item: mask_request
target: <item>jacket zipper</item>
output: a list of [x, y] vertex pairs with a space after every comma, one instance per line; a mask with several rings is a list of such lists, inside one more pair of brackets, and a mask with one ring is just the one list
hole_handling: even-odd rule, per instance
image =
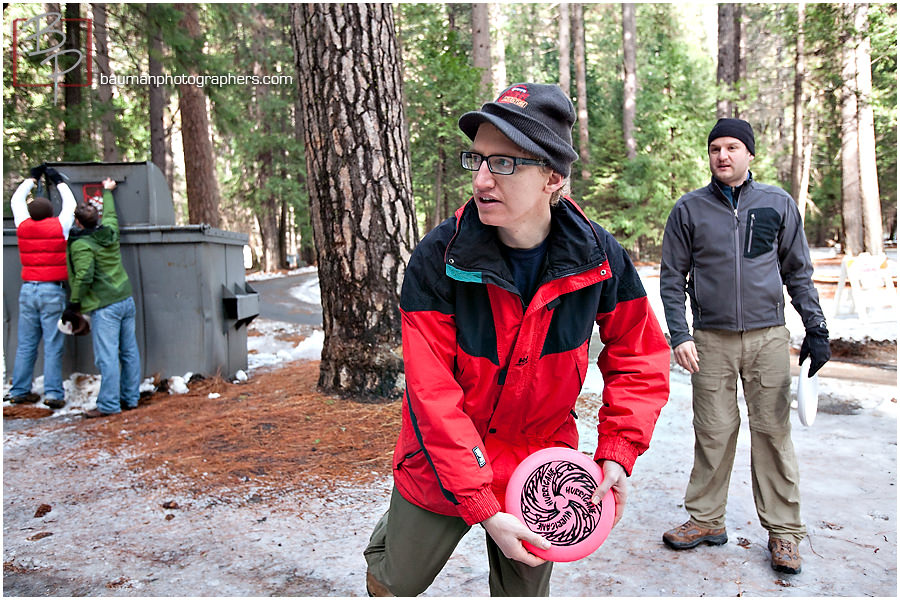
[[742, 304], [742, 296], [741, 292], [742, 288], [741, 282], [742, 276], [740, 242], [740, 223], [737, 204], [734, 209], [735, 223], [734, 243], [735, 245], [735, 267], [736, 275], [735, 282], [736, 288], [735, 292], [736, 302], [736, 320], [738, 331], [743, 331]]
[[748, 237], [747, 250], [749, 252], [751, 251], [754, 231], [755, 214], [751, 214], [750, 217]]

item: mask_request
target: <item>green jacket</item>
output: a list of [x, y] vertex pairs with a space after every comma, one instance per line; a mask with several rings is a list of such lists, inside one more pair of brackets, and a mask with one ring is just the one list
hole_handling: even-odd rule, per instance
[[118, 223], [113, 196], [110, 191], [104, 189], [103, 200], [102, 224], [91, 230], [72, 229], [68, 241], [67, 261], [68, 267], [70, 292], [70, 302], [81, 304], [81, 312], [87, 313], [131, 297], [132, 287], [121, 260]]

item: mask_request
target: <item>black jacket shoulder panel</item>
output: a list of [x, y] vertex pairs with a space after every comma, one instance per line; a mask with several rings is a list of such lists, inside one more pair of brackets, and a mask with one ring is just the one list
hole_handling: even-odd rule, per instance
[[402, 310], [409, 312], [420, 311], [436, 311], [450, 315], [454, 314], [454, 291], [450, 281], [445, 274], [444, 253], [456, 230], [456, 218], [452, 217], [443, 222], [425, 236], [414, 249], [405, 273], [401, 291], [400, 305]]

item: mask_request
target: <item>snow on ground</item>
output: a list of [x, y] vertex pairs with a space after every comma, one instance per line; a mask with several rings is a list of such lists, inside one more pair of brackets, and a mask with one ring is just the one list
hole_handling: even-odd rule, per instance
[[257, 319], [249, 327], [261, 335], [248, 336], [248, 351], [252, 351], [248, 356], [248, 370], [252, 372], [262, 367], [271, 367], [286, 362], [304, 359], [311, 360], [319, 360], [321, 356], [322, 346], [324, 342], [324, 332], [320, 329], [315, 329], [310, 336], [295, 344], [278, 339], [279, 335], [289, 334], [299, 330], [297, 326], [289, 323]]
[[[22, 456], [52, 456], [79, 435], [79, 427], [62, 419], [55, 430], [6, 425], [4, 435], [5, 465], [4, 484], [22, 492], [4, 495], [4, 561], [24, 569], [40, 569], [40, 573], [4, 573], [12, 589], [31, 591], [14, 595], [213, 596], [354, 596], [363, 594], [365, 566], [361, 553], [372, 527], [386, 506], [391, 481], [379, 477], [366, 489], [339, 489], [320, 498], [291, 493], [271, 503], [254, 503], [252, 496], [240, 506], [210, 497], [197, 498], [110, 478], [123, 460], [98, 451], [85, 467], [68, 460], [23, 461]], [[554, 566], [553, 594], [563, 596], [849, 596], [860, 595], [893, 596], [896, 592], [896, 401], [896, 386], [820, 378], [820, 396], [835, 395], [864, 408], [854, 416], [822, 413], [812, 428], [794, 424], [793, 440], [802, 466], [803, 511], [811, 536], [801, 545], [804, 573], [789, 578], [769, 570], [765, 533], [755, 519], [749, 472], [749, 428], [744, 417], [729, 499], [728, 545], [676, 554], [664, 548], [658, 536], [685, 518], [681, 500], [691, 461], [690, 378], [676, 367], [671, 373], [671, 399], [659, 418], [650, 450], [641, 457], [629, 485], [629, 509], [601, 550], [581, 561]], [[310, 328], [257, 318], [250, 325], [248, 371], [250, 378], [285, 361], [320, 358], [324, 335], [320, 329], [297, 343], [282, 340], [307, 334]], [[486, 596], [488, 592], [483, 529], [476, 527], [467, 535], [425, 596]], [[592, 359], [578, 409], [582, 451], [592, 452], [596, 439], [596, 411], [604, 382]], [[828, 317], [833, 334], [896, 340], [896, 318], [879, 321]], [[56, 416], [92, 406], [99, 382], [97, 375], [74, 375], [65, 382], [69, 405]], [[641, 275], [660, 322], [665, 325], [658, 293], [658, 270], [641, 268]], [[53, 511], [41, 519], [33, 517], [36, 503], [53, 498]], [[295, 290], [295, 298], [310, 298], [314, 284]], [[174, 500], [179, 507], [162, 518], [161, 504]], [[53, 537], [31, 541], [37, 531], [52, 531]], [[803, 333], [794, 320], [787, 325], [795, 336]]]
[[305, 284], [295, 287], [290, 290], [291, 296], [301, 302], [308, 304], [321, 305], [321, 293], [318, 276], [310, 280]]
[[[100, 376], [95, 374], [72, 373], [63, 383], [66, 405], [62, 408], [54, 411], [53, 416], [57, 417], [85, 411], [96, 407], [96, 399], [100, 385]], [[32, 391], [37, 394], [44, 395], [43, 375], [39, 375], [33, 382]], [[151, 378], [142, 381], [140, 388], [142, 392], [155, 389]], [[11, 385], [10, 381], [4, 381], [3, 391], [4, 395], [8, 392]], [[44, 403], [40, 402], [34, 406], [44, 407]], [[4, 403], [3, 406], [9, 406], [9, 403]], [[181, 379], [179, 376], [171, 379]], [[191, 374], [187, 373], [188, 380]]]

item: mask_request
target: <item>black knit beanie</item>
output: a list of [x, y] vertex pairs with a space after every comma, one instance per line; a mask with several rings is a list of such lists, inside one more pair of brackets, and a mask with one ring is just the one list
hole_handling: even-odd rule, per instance
[[750, 123], [744, 120], [731, 118], [720, 118], [709, 134], [707, 146], [715, 139], [723, 137], [732, 137], [737, 139], [744, 143], [751, 155], [755, 155], [755, 140], [753, 131]]
[[502, 91], [496, 101], [485, 103], [480, 110], [466, 113], [459, 119], [459, 126], [469, 139], [474, 140], [480, 125], [485, 122], [492, 124], [514, 143], [526, 151], [547, 160], [554, 171], [566, 176], [570, 174], [571, 164], [579, 158], [572, 145], [572, 128], [576, 118], [574, 106], [557, 84], [517, 83]]

